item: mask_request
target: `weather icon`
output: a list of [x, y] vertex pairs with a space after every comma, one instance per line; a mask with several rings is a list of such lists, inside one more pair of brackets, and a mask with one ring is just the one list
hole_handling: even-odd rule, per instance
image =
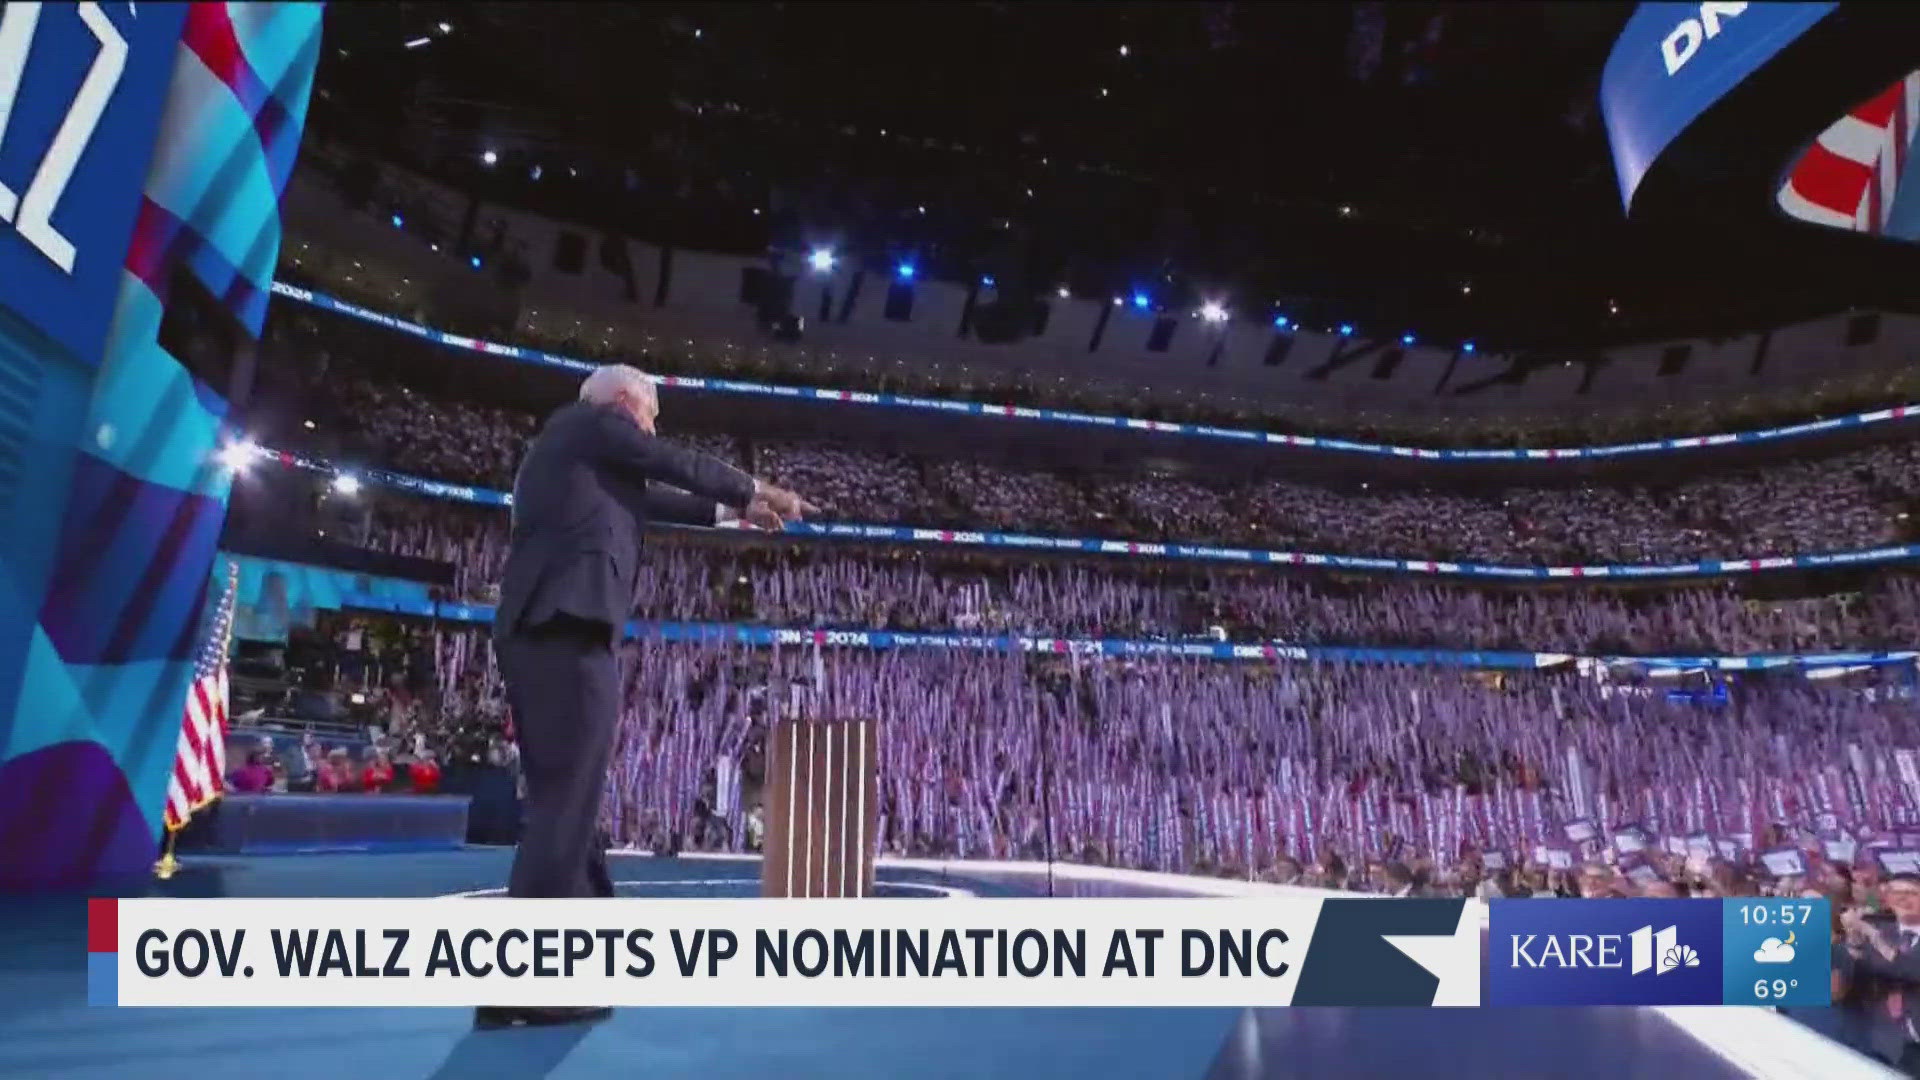
[[1764, 939], [1753, 956], [1754, 962], [1766, 964], [1785, 964], [1793, 961], [1797, 952], [1794, 946], [1795, 934], [1790, 932], [1789, 936], [1784, 940], [1772, 937]]

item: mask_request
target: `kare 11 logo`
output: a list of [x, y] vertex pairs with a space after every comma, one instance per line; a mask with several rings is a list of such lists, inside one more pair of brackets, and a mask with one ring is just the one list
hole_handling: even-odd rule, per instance
[[1722, 1001], [1723, 934], [1721, 904], [1715, 900], [1615, 899], [1496, 900], [1489, 904], [1487, 1005], [1714, 1005]]

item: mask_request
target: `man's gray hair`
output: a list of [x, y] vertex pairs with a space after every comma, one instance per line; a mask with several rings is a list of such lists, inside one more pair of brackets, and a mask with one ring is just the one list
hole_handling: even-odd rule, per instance
[[599, 367], [584, 380], [580, 387], [579, 396], [582, 401], [598, 404], [612, 404], [622, 397], [634, 397], [639, 400], [653, 400], [656, 396], [654, 384], [644, 373], [634, 367], [616, 364]]

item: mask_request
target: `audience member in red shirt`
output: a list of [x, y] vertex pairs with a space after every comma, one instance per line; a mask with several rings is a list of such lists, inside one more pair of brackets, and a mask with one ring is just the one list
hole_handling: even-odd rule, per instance
[[429, 794], [436, 793], [441, 776], [441, 771], [431, 752], [429, 751], [421, 754], [410, 767], [410, 775], [415, 793]]
[[384, 751], [375, 751], [372, 758], [363, 770], [361, 777], [361, 786], [367, 793], [380, 793], [392, 785], [394, 780], [394, 770]]
[[325, 765], [320, 769], [316, 778], [316, 791], [326, 793], [346, 792], [356, 790], [358, 777], [353, 769], [347, 750], [342, 747], [336, 747], [328, 753]]

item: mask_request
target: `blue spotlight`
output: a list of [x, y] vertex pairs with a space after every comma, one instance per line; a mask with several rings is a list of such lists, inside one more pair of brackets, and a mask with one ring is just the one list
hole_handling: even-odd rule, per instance
[[990, 275], [984, 275], [980, 278], [981, 287], [992, 288], [996, 286], [995, 278]]
[[1464, 342], [1463, 348], [1463, 352], [1471, 354], [1475, 351], [1475, 345], [1473, 341]]
[[915, 265], [910, 262], [902, 262], [897, 265], [896, 270], [897, 277], [902, 280], [911, 280], [915, 277], [916, 271]]
[[1353, 326], [1350, 324], [1342, 324], [1338, 327], [1338, 331], [1341, 336], [1351, 336], [1353, 332]]
[[1415, 339], [1413, 334], [1407, 333], [1402, 336], [1401, 340], [1403, 345], [1410, 346], [1414, 344]]
[[1141, 310], [1147, 310], [1150, 306], [1150, 299], [1147, 294], [1140, 292], [1135, 292], [1132, 297], [1132, 303], [1135, 308]]
[[470, 264], [474, 269], [478, 269], [481, 267], [482, 263], [481, 257], [477, 255], [470, 256]]
[[404, 225], [404, 221], [402, 215], [395, 213], [391, 218], [392, 225], [396, 228], [402, 228]]
[[1289, 319], [1283, 315], [1274, 317], [1273, 326], [1278, 329], [1286, 329], [1291, 325]]

